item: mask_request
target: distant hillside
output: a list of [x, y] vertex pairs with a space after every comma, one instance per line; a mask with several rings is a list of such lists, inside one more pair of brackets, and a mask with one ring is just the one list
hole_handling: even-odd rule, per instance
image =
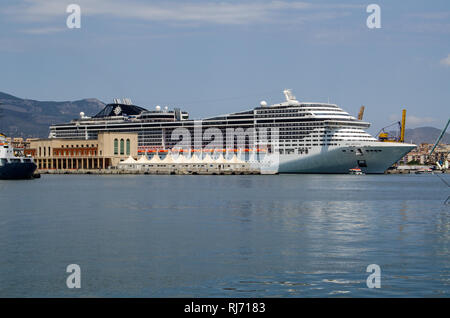
[[64, 101], [60, 102], [48, 101], [39, 101], [19, 98], [5, 93], [0, 92], [0, 109], [1, 113], [0, 122], [0, 132], [13, 137], [48, 137], [49, 129], [50, 124], [67, 122], [78, 117], [81, 110], [87, 114], [95, 114], [103, 108], [105, 104], [99, 100], [94, 98], [75, 101]]
[[[434, 143], [440, 134], [442, 129], [438, 129], [433, 127], [418, 127], [420, 128], [408, 129], [405, 130], [405, 142], [417, 144], [418, 145], [422, 143]], [[443, 143], [450, 144], [450, 133], [446, 133], [443, 137], [441, 141]], [[397, 132], [390, 132], [390, 134], [395, 136]]]

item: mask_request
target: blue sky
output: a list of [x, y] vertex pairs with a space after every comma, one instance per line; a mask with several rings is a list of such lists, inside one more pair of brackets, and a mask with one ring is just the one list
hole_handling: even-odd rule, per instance
[[[253, 108], [263, 99], [271, 103], [283, 101], [283, 88], [291, 88], [299, 101], [328, 101], [336, 103], [355, 115], [362, 104], [366, 105], [365, 120], [372, 122], [371, 132], [375, 133], [381, 128], [399, 119], [403, 106], [408, 109], [408, 127], [431, 126], [442, 127], [450, 114], [450, 1], [443, 1], [275, 1], [213, 1], [69, 0], [26, 0], [18, 1], [2, 0], [0, 7], [0, 90], [20, 97], [41, 100], [70, 100], [95, 97], [107, 102], [116, 97], [130, 97], [135, 104], [149, 108], [159, 105], [180, 106], [196, 118]], [[68, 29], [66, 8], [71, 2], [81, 6], [81, 29]], [[372, 2], [381, 7], [381, 29], [368, 29], [366, 8]]]

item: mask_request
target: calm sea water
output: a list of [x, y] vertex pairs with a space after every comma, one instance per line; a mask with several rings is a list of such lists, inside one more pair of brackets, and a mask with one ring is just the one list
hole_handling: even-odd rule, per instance
[[[0, 181], [0, 297], [7, 297], [328, 297], [361, 297], [450, 296], [450, 206], [444, 204], [450, 190], [436, 175], [384, 175], [368, 176], [332, 175], [229, 176], [139, 176], [43, 175], [41, 179], [29, 181]], [[81, 266], [81, 289], [67, 289], [66, 284], [66, 267], [69, 263]], [[381, 289], [369, 289], [366, 284], [368, 264], [378, 264], [381, 268]]]

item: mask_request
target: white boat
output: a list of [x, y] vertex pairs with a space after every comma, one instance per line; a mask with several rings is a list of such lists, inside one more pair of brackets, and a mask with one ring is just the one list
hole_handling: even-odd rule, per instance
[[353, 169], [349, 169], [349, 174], [356, 175], [362, 175], [364, 174], [360, 168], [351, 168]]

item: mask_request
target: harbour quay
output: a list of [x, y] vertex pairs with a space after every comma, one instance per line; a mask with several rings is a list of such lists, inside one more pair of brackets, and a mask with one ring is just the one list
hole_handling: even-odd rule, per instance
[[385, 174], [417, 174], [430, 173], [437, 174], [446, 173], [450, 173], [450, 169], [437, 169], [435, 166], [431, 165], [398, 165], [396, 166], [391, 168], [386, 171]]

